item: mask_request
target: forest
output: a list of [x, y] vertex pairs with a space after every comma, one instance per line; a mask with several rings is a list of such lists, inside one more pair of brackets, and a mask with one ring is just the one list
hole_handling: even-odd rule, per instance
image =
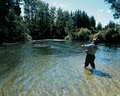
[[[120, 28], [119, 24], [115, 24], [112, 20], [107, 25], [103, 27], [101, 23], [96, 24], [96, 20], [95, 20], [94, 16], [88, 16], [86, 12], [79, 9], [74, 12], [69, 12], [66, 10], [65, 12], [63, 9], [54, 7], [50, 7], [49, 4], [44, 2], [40, 0], [0, 0], [0, 44], [5, 43], [13, 43], [24, 42], [32, 40], [49, 39], [59, 39], [74, 40], [87, 41], [97, 37], [101, 43], [120, 43]], [[115, 19], [119, 19], [120, 15], [119, 1], [115, 0], [106, 0], [104, 1], [111, 5], [111, 9], [115, 11], [114, 15]], [[24, 5], [24, 16], [21, 16], [21, 5]]]

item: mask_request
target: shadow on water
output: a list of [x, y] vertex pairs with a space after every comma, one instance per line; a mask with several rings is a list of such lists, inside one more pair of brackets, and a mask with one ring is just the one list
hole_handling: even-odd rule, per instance
[[100, 77], [111, 78], [113, 77], [107, 73], [101, 72], [103, 71], [97, 70], [95, 68], [95, 70], [88, 68], [85, 69], [90, 72], [92, 74]]
[[93, 74], [99, 76], [99, 77], [112, 78], [112, 76], [107, 73], [105, 73], [99, 70], [93, 70]]

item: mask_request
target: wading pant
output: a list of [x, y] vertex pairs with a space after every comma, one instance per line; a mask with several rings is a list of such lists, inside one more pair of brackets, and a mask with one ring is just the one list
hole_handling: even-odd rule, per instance
[[94, 65], [95, 55], [93, 55], [87, 54], [86, 56], [85, 63], [85, 67], [86, 67], [90, 64], [93, 69], [95, 69], [95, 63]]

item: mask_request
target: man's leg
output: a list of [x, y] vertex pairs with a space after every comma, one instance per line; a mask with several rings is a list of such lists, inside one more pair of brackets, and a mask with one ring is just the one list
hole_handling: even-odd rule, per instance
[[90, 61], [90, 57], [88, 53], [86, 56], [84, 68], [85, 66], [85, 68], [89, 65]]
[[93, 56], [95, 55], [91, 56], [91, 59], [90, 64], [93, 69], [95, 69], [95, 65], [94, 60], [95, 60], [95, 56]]

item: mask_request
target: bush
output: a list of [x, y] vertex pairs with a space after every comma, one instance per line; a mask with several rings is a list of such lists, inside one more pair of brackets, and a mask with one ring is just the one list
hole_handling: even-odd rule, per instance
[[105, 29], [101, 31], [99, 31], [96, 35], [95, 33], [95, 37], [96, 37], [101, 41], [99, 42], [112, 43], [116, 43], [120, 42], [120, 30], [115, 28], [107, 28], [109, 29]]
[[99, 42], [103, 43], [105, 38], [104, 39], [104, 35], [105, 31], [103, 30], [102, 32], [101, 30], [93, 36], [95, 37], [93, 38], [98, 38], [99, 40]]
[[89, 35], [90, 37], [91, 31], [89, 29], [85, 28], [81, 28], [78, 33], [77, 31], [74, 35], [75, 35], [75, 39], [85, 41], [89, 40], [90, 39]]
[[113, 41], [117, 42], [119, 41], [116, 41], [119, 36], [119, 34], [117, 33], [119, 33], [116, 29], [112, 28], [108, 28], [105, 33], [105, 42], [115, 42]]

